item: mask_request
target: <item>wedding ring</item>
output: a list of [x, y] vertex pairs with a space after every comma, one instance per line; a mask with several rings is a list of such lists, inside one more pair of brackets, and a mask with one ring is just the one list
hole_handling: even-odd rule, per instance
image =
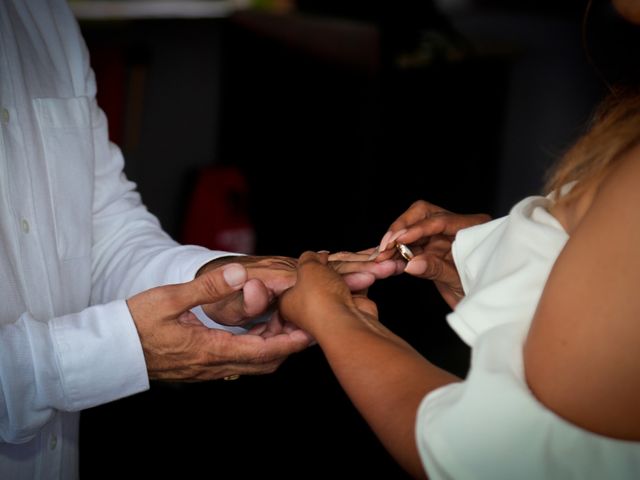
[[413, 252], [404, 244], [400, 243], [396, 243], [396, 248], [405, 260], [410, 261], [414, 256]]
[[223, 379], [226, 381], [230, 381], [238, 379], [241, 376], [238, 374], [232, 374], [234, 375], [225, 376]]

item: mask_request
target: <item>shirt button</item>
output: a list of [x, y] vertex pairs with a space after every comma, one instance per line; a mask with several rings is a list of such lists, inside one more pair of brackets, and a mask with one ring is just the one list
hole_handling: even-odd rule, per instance
[[27, 220], [26, 219], [22, 219], [21, 224], [22, 231], [26, 234], [29, 233], [30, 229], [30, 226]]
[[57, 436], [54, 434], [52, 434], [50, 438], [50, 445], [49, 445], [51, 450], [55, 450], [55, 449], [57, 445]]
[[1, 116], [2, 123], [6, 124], [9, 123], [10, 117], [9, 111], [5, 108], [2, 108], [0, 116]]

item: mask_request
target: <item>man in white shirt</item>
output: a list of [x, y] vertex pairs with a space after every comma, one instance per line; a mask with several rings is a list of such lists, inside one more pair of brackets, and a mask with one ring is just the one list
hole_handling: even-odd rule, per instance
[[[310, 345], [310, 336], [274, 317], [244, 334], [234, 335], [248, 321], [264, 313], [275, 297], [295, 281], [295, 262], [288, 258], [238, 256], [194, 246], [180, 246], [162, 230], [156, 218], [146, 210], [133, 183], [125, 179], [121, 151], [109, 141], [106, 117], [95, 102], [96, 86], [84, 40], [65, 0], [0, 0], [0, 289], [0, 479], [76, 478], [78, 474], [78, 411], [148, 389], [150, 379], [189, 381], [273, 372], [287, 356]], [[392, 272], [371, 264], [367, 275], [351, 275], [356, 289]], [[213, 318], [226, 325], [213, 330], [202, 325]]]

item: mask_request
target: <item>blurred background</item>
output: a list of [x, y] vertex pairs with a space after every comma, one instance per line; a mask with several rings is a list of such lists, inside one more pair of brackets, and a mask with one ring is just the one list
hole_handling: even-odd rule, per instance
[[[505, 215], [516, 200], [540, 191], [547, 168], [581, 132], [593, 106], [621, 73], [613, 68], [627, 38], [607, 3], [595, 1], [586, 17], [587, 1], [379, 0], [105, 1], [71, 1], [89, 47], [98, 82], [100, 104], [109, 117], [111, 138], [124, 150], [127, 175], [136, 182], [148, 208], [176, 240], [247, 253], [299, 256], [304, 250], [358, 250], [376, 245], [390, 223], [420, 197], [458, 212]], [[84, 412], [81, 425], [81, 476], [86, 479], [120, 476], [123, 466], [147, 478], [352, 478], [405, 478], [343, 394], [317, 347], [293, 356], [273, 375], [189, 385], [153, 384], [150, 391]], [[430, 284], [403, 275], [375, 284], [369, 295], [378, 302], [382, 321], [435, 363], [464, 376], [469, 363], [469, 350], [446, 326], [447, 307]]]

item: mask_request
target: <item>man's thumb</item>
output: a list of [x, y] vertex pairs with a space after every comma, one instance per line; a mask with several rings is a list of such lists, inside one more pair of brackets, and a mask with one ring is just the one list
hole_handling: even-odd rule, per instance
[[199, 305], [210, 303], [214, 303], [241, 289], [247, 281], [248, 277], [247, 271], [242, 265], [235, 263], [230, 263], [206, 272], [196, 278], [192, 281], [180, 285], [179, 297], [182, 304], [182, 308], [189, 309]]

